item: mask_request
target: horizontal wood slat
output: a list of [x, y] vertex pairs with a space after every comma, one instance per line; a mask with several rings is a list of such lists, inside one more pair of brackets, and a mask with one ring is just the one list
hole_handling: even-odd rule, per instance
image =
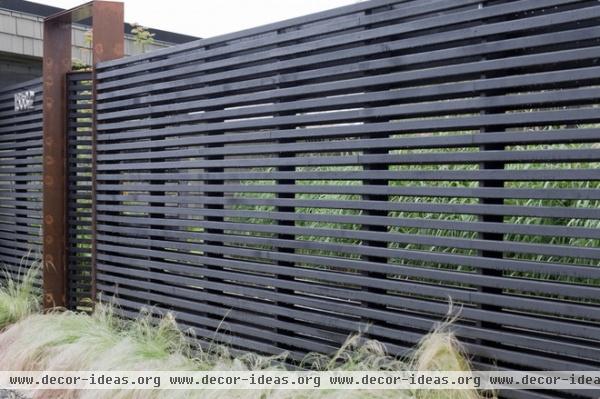
[[92, 275], [91, 262], [91, 250], [92, 160], [91, 156], [92, 120], [92, 102], [91, 98], [92, 82], [91, 72], [73, 72], [67, 76], [68, 115], [67, 128], [68, 141], [67, 160], [69, 178], [68, 201], [68, 223], [69, 227], [68, 246], [69, 304], [70, 309], [87, 310], [91, 308]]
[[[42, 155], [43, 151], [42, 110], [42, 82], [40, 78], [3, 88], [0, 92], [0, 256], [1, 268], [17, 281], [33, 264], [39, 267], [42, 257], [41, 237], [42, 229], [41, 216], [42, 202]], [[31, 90], [35, 95], [32, 108], [15, 111], [15, 94]], [[0, 280], [6, 276], [2, 272]]]
[[[600, 365], [600, 109], [598, 101], [600, 42], [600, 3], [586, 0], [504, 1], [376, 0], [99, 65], [97, 77], [97, 289], [109, 297], [114, 295], [126, 316], [147, 305], [172, 312], [201, 338], [225, 341], [235, 350], [252, 350], [272, 354], [287, 350], [298, 361], [309, 351], [332, 352], [355, 330], [384, 343], [392, 354], [403, 355], [447, 313], [450, 297], [460, 316], [453, 327], [480, 368], [531, 369], [597, 369]], [[518, 398], [566, 397], [574, 392], [514, 392], [504, 396]], [[213, 333], [224, 322], [229, 334]]]

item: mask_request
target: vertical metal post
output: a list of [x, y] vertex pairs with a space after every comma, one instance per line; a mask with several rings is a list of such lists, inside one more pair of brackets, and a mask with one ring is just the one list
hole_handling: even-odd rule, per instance
[[43, 103], [43, 242], [43, 271], [44, 309], [68, 306], [68, 221], [67, 120], [67, 106], [66, 75], [71, 69], [71, 41], [72, 23], [92, 16], [94, 33], [93, 48], [94, 62], [123, 57], [123, 3], [94, 1], [75, 8], [52, 15], [44, 20]]
[[63, 307], [67, 305], [67, 207], [67, 152], [66, 115], [67, 110], [66, 89], [66, 75], [71, 68], [71, 23], [63, 17], [44, 21], [43, 95], [43, 266], [43, 287], [44, 293], [43, 302], [44, 308]]
[[123, 3], [104, 1], [92, 1], [92, 11], [93, 47], [92, 52], [94, 81], [95, 83], [95, 67], [97, 63], [122, 58], [124, 54], [124, 8]]
[[91, 297], [94, 302], [97, 298], [96, 280], [97, 270], [97, 238], [96, 227], [97, 223], [96, 212], [97, 207], [96, 194], [97, 185], [96, 178], [97, 144], [97, 117], [96, 106], [97, 102], [96, 71], [96, 65], [100, 62], [121, 58], [124, 56], [124, 8], [123, 3], [100, 1], [93, 1], [93, 16], [92, 89], [92, 133], [91, 137], [92, 153], [92, 161], [91, 192], [92, 196], [91, 215], [91, 230], [92, 234], [91, 251]]

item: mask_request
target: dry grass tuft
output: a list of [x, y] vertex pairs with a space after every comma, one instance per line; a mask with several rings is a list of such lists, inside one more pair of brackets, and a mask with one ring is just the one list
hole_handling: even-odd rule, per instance
[[[33, 261], [24, 274], [20, 274], [20, 281], [13, 278], [13, 275], [5, 271], [0, 279], [0, 332], [7, 326], [16, 322], [38, 311], [40, 306], [40, 298], [38, 290], [35, 286], [39, 273], [40, 268], [38, 261]], [[23, 260], [27, 261], [28, 257]]]
[[[169, 314], [160, 316], [150, 311], [143, 311], [137, 320], [125, 321], [117, 317], [111, 305], [98, 305], [93, 315], [66, 311], [43, 314], [33, 313], [39, 306], [31, 284], [35, 277], [32, 273], [20, 283], [9, 283], [0, 295], [0, 311], [3, 310], [5, 323], [10, 323], [0, 335], [0, 370], [52, 370], [56, 371], [99, 370], [161, 371], [166, 370], [197, 371], [204, 370], [261, 370], [282, 368], [276, 364], [286, 355], [274, 358], [251, 354], [235, 358], [223, 346], [208, 352], [193, 347], [185, 334], [181, 332], [173, 316]], [[365, 340], [359, 335], [350, 337], [334, 355], [310, 354], [303, 365], [316, 370], [345, 370], [349, 371], [372, 370], [400, 371], [409, 369], [439, 371], [469, 371], [469, 363], [447, 323], [425, 337], [419, 344], [412, 359], [404, 361], [386, 355], [385, 349], [378, 341]], [[380, 390], [376, 391], [344, 390], [266, 390], [247, 391], [225, 390], [192, 390], [188, 391], [136, 390], [34, 391], [29, 396], [42, 399], [215, 399], [241, 398], [258, 399], [388, 399], [483, 399], [477, 390], [432, 390], [406, 391]]]

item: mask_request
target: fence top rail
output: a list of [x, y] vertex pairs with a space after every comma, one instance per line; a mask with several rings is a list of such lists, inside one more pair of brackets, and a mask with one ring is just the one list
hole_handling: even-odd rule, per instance
[[[313, 23], [369, 10], [391, 5], [396, 5], [406, 3], [414, 3], [416, 0], [370, 0], [362, 2], [306, 15], [235, 32], [219, 35], [209, 38], [200, 39], [183, 44], [154, 51], [147, 53], [99, 63], [96, 67], [99, 70], [130, 64], [145, 60], [166, 57], [192, 50], [199, 49], [208, 46], [213, 46], [219, 44], [225, 44], [230, 41], [243, 39], [245, 38], [250, 39], [254, 37], [283, 29], [306, 24]], [[435, 3], [444, 1], [446, 0], [430, 0], [426, 3]]]

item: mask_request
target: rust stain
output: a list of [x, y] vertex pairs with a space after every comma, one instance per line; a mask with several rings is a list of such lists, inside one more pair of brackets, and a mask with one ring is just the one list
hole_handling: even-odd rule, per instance
[[45, 293], [44, 296], [44, 305], [45, 309], [49, 309], [55, 307], [56, 301], [55, 303], [54, 296], [50, 293]]

